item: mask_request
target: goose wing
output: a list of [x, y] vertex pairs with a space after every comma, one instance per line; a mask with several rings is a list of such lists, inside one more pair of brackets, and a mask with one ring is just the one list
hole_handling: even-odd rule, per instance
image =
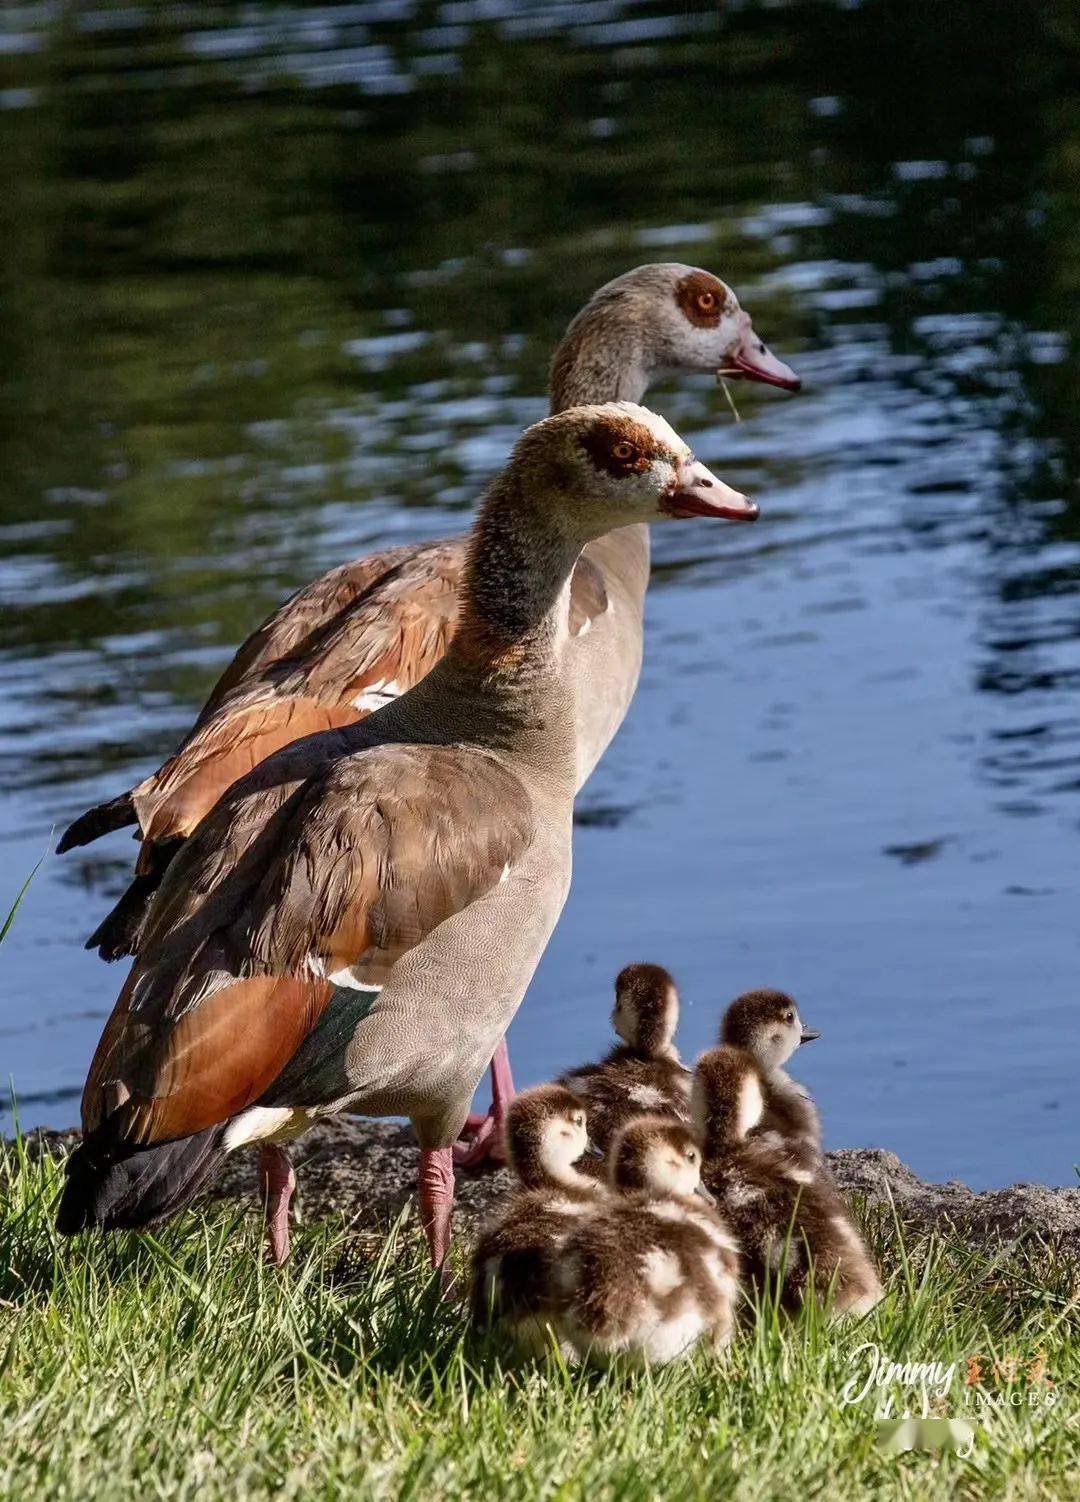
[[[444, 653], [456, 623], [458, 589], [464, 564], [464, 547], [460, 539], [376, 555], [382, 566], [366, 569], [362, 588], [359, 565], [353, 564], [331, 592], [328, 575], [311, 587], [312, 599], [302, 612], [295, 601], [271, 620], [266, 640], [249, 639], [215, 690], [195, 727], [177, 753], [133, 791], [133, 801], [145, 841], [152, 843], [186, 837], [232, 784], [273, 753], [304, 736], [355, 722], [419, 681]], [[327, 593], [342, 603], [330, 606]]]
[[258, 1098], [276, 1078], [318, 1020], [343, 970], [355, 985], [381, 985], [400, 957], [499, 883], [533, 837], [532, 803], [518, 777], [493, 755], [467, 747], [377, 746], [332, 763], [304, 782], [289, 777], [286, 752], [281, 774], [228, 794], [175, 859], [151, 908], [142, 949], [102, 1035], [83, 1096], [84, 1127], [90, 1131], [106, 1123], [127, 1142], [143, 1144], [185, 1136], [229, 1117]]

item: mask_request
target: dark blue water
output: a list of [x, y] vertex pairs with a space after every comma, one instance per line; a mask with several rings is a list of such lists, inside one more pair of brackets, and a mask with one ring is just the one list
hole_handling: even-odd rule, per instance
[[[657, 531], [644, 680], [626, 724], [582, 798], [571, 902], [510, 1036], [519, 1080], [537, 1080], [604, 1047], [611, 976], [632, 958], [668, 963], [683, 984], [685, 1052], [710, 1042], [723, 1002], [749, 985], [787, 986], [825, 1037], [797, 1063], [822, 1103], [830, 1144], [890, 1146], [923, 1174], [989, 1184], [1025, 1177], [1070, 1182], [1078, 1152], [1080, 776], [1080, 432], [1078, 395], [1080, 94], [1067, 61], [1078, 27], [1069, 5], [938, 5], [697, 5], [598, 0], [578, 4], [376, 0], [341, 5], [14, 6], [0, 20], [0, 188], [11, 228], [0, 239], [0, 414], [0, 910], [69, 816], [148, 771], [174, 744], [239, 639], [295, 585], [370, 546], [457, 529], [520, 426], [543, 414], [545, 364], [563, 325], [596, 285], [641, 260], [683, 258], [734, 283], [771, 343], [807, 378], [802, 397], [740, 390], [740, 427], [709, 380], [660, 389], [651, 398], [720, 474], [759, 498], [763, 519], [747, 532], [692, 524]], [[122, 977], [82, 951], [80, 942], [124, 883], [132, 846], [123, 836], [43, 866], [0, 952], [0, 1071], [14, 1080], [24, 1124], [73, 1122], [87, 1060]]]

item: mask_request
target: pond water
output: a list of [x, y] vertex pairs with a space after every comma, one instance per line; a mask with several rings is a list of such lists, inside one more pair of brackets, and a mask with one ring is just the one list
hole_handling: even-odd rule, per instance
[[[710, 1042], [721, 1004], [751, 984], [789, 987], [825, 1037], [797, 1063], [823, 1105], [829, 1145], [886, 1145], [926, 1176], [1071, 1181], [1080, 1125], [1077, 880], [1080, 870], [1080, 191], [1080, 96], [1064, 62], [1080, 33], [1070, 5], [954, 4], [695, 5], [628, 0], [382, 0], [337, 4], [48, 4], [5, 6], [0, 26], [2, 389], [0, 396], [0, 912], [67, 819], [153, 768], [184, 730], [234, 645], [287, 593], [326, 567], [384, 543], [457, 531], [518, 429], [543, 414], [545, 366], [563, 325], [596, 285], [642, 260], [688, 259], [732, 281], [772, 346], [806, 378], [800, 397], [739, 388], [740, 426], [708, 379], [657, 388], [651, 399], [719, 473], [760, 500], [762, 520], [747, 531], [694, 523], [658, 530], [643, 681], [626, 724], [581, 799], [573, 893], [510, 1039], [519, 1082], [536, 1081], [605, 1047], [611, 977], [632, 958], [667, 963], [683, 984], [685, 1052]], [[24, 1125], [73, 1123], [88, 1057], [122, 978], [80, 945], [123, 884], [133, 849], [123, 835], [42, 866], [0, 952], [0, 1075], [13, 1080]]]

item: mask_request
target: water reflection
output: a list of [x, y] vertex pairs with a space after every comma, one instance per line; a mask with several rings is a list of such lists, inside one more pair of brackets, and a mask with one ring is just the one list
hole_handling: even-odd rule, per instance
[[[810, 389], [797, 403], [740, 391], [740, 428], [708, 384], [662, 392], [656, 402], [725, 475], [762, 496], [764, 520], [749, 538], [679, 528], [659, 534], [647, 671], [632, 717], [583, 801], [574, 901], [515, 1031], [536, 1078], [602, 1034], [606, 977], [645, 942], [701, 990], [688, 1045], [706, 1041], [713, 998], [767, 979], [808, 986], [815, 1015], [835, 1007], [834, 1050], [815, 1059], [842, 1141], [887, 1141], [932, 1172], [1067, 1174], [1065, 1134], [1060, 997], [1076, 952], [1068, 898], [1076, 877], [1080, 650], [1080, 420], [1076, 415], [1080, 108], [1062, 61], [1077, 24], [1067, 4], [726, 6], [679, 3], [371, 0], [371, 4], [16, 7], [5, 12], [0, 64], [3, 191], [19, 233], [3, 237], [0, 741], [7, 865], [28, 870], [52, 824], [116, 790], [168, 751], [235, 643], [295, 585], [369, 546], [456, 529], [517, 430], [543, 412], [542, 371], [567, 317], [598, 283], [636, 261], [674, 256], [716, 268], [737, 284], [774, 346], [797, 359]], [[115, 980], [77, 947], [126, 870], [126, 842], [50, 864], [3, 953], [0, 1063], [15, 1074], [30, 1119], [63, 1120]], [[1022, 1012], [1008, 1079], [985, 1024]], [[992, 1098], [1020, 1136], [1010, 1164], [989, 1143]], [[685, 900], [718, 887], [752, 896], [748, 911]], [[881, 1085], [910, 1062], [903, 1090]]]

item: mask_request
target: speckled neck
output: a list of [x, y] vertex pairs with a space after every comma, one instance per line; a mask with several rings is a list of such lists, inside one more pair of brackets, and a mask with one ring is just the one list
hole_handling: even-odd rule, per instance
[[549, 389], [550, 409], [552, 415], [574, 406], [624, 400], [639, 403], [647, 392], [652, 373], [645, 361], [639, 339], [625, 335], [618, 338], [603, 337], [602, 330], [591, 337], [580, 337], [568, 346], [574, 358], [561, 361], [558, 354], [553, 364]]
[[558, 641], [566, 630], [566, 594], [583, 540], [567, 536], [552, 519], [557, 511], [510, 474], [505, 474], [490, 491], [479, 512], [469, 543], [459, 627], [454, 646], [472, 656], [491, 657], [493, 668], [528, 678], [542, 676], [553, 670]]
[[[550, 410], [552, 415], [574, 406], [624, 400], [640, 403], [646, 394], [654, 372], [641, 331], [627, 320], [624, 309], [616, 319], [599, 312], [590, 317], [588, 308], [572, 324], [558, 348], [552, 362], [549, 381]], [[631, 575], [638, 572], [647, 581], [650, 565], [650, 531], [646, 523], [620, 529], [620, 565]]]
[[576, 763], [576, 729], [573, 687], [560, 665], [567, 638], [570, 579], [581, 550], [581, 540], [563, 535], [552, 520], [553, 509], [510, 472], [498, 479], [481, 507], [470, 540], [457, 629], [446, 654], [421, 683], [400, 701], [411, 717], [440, 739], [464, 739], [529, 761], [539, 781], [573, 787]]

